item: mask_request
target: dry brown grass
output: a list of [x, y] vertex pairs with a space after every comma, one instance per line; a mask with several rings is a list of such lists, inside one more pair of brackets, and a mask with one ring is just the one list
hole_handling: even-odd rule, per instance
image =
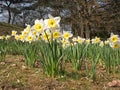
[[0, 90], [120, 90], [119, 87], [109, 87], [107, 86], [108, 82], [111, 82], [112, 80], [116, 80], [120, 79], [119, 74], [112, 74], [108, 75], [106, 72], [102, 72], [99, 68], [99, 72], [98, 70], [96, 80], [94, 83], [92, 80], [81, 74], [81, 71], [76, 72], [72, 71], [71, 66], [70, 64], [66, 64], [66, 67], [69, 68], [65, 77], [61, 78], [56, 77], [56, 78], [52, 79], [54, 78], [47, 77], [43, 72], [43, 68], [42, 70], [41, 66], [38, 68], [31, 68], [26, 66], [24, 62], [24, 57], [20, 55], [7, 55], [6, 57], [6, 61], [4, 62], [0, 62]]
[[13, 25], [2, 22], [0, 22], [0, 35], [10, 35], [12, 30], [15, 30], [19, 32], [23, 30], [23, 28]]

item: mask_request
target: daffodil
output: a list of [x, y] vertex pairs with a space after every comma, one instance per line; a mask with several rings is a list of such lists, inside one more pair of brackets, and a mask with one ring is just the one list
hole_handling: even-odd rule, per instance
[[101, 41], [100, 38], [96, 37], [95, 38], [95, 43], [99, 43]]
[[72, 40], [73, 42], [77, 42], [77, 38], [75, 37], [73, 37]]
[[57, 30], [52, 33], [53, 35], [53, 39], [59, 39], [61, 36], [61, 34], [59, 30]]
[[101, 41], [100, 38], [96, 37], [93, 39], [92, 38], [92, 43], [95, 44], [100, 42]]
[[120, 42], [116, 42], [114, 43], [110, 43], [110, 46], [114, 49], [118, 49], [120, 46]]
[[69, 46], [70, 46], [70, 41], [68, 39], [64, 39], [64, 37], [61, 41], [63, 49], [64, 48], [65, 48]]
[[61, 18], [59, 17], [54, 17], [50, 15], [48, 15], [49, 19], [44, 20], [46, 27], [52, 30], [56, 29], [54, 28], [59, 28], [61, 26], [59, 25]]
[[24, 36], [27, 36], [29, 32], [25, 31], [23, 31], [20, 33]]
[[5, 37], [5, 41], [6, 40], [10, 39], [11, 36], [10, 35], [6, 35]]
[[34, 36], [37, 36], [37, 31], [34, 31], [32, 32]]
[[70, 40], [62, 38], [61, 40], [62, 46], [68, 47], [69, 46], [74, 43], [69, 42], [71, 41]]
[[63, 31], [63, 35], [62, 35], [64, 39], [68, 39], [72, 37], [73, 35], [71, 32], [67, 31]]
[[30, 44], [33, 40], [33, 36], [32, 35], [28, 35], [27, 38], [27, 40]]
[[42, 39], [46, 42], [50, 42], [51, 40], [51, 34], [48, 30], [47, 32], [42, 33]]
[[104, 46], [104, 42], [102, 41], [101, 40], [99, 46], [102, 47]]
[[90, 39], [86, 39], [85, 42], [86, 44], [90, 44], [91, 39], [90, 41]]
[[17, 31], [13, 30], [12, 32], [12, 36], [15, 36], [17, 33]]
[[19, 38], [23, 43], [25, 40], [25, 36], [24, 35], [20, 35]]
[[69, 42], [69, 40], [63, 38], [62, 41], [61, 39], [62, 44], [68, 44]]
[[43, 19], [39, 20], [35, 20], [35, 23], [33, 27], [35, 28], [33, 29], [40, 33], [42, 33], [44, 30], [44, 23]]
[[110, 38], [109, 37], [110, 42], [114, 42], [112, 43], [117, 42], [120, 40], [118, 35], [114, 35], [112, 32]]
[[19, 35], [15, 35], [15, 40], [19, 41], [18, 40], [20, 39], [20, 36]]
[[30, 32], [31, 30], [31, 26], [30, 25], [26, 25], [28, 26], [23, 30], [26, 32]]
[[105, 44], [109, 44], [110, 43], [109, 40], [105, 40], [104, 42]]
[[81, 44], [83, 43], [85, 39], [82, 38], [78, 36], [77, 38], [77, 42]]
[[5, 36], [3, 35], [1, 36], [0, 37], [1, 40], [5, 39]]
[[25, 36], [25, 41], [29, 42], [30, 44], [33, 40], [34, 41], [38, 40], [35, 38], [37, 37], [36, 34], [37, 31], [30, 31], [26, 37]]
[[57, 25], [56, 21], [53, 19], [49, 19], [48, 22], [48, 26], [51, 28], [55, 28]]

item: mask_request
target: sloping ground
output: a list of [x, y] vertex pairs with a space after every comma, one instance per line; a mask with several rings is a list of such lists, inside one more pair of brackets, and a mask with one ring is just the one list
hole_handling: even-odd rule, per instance
[[10, 35], [12, 30], [15, 30], [19, 32], [23, 30], [24, 29], [17, 26], [13, 25], [2, 22], [0, 22], [0, 35]]
[[80, 75], [80, 72], [74, 72], [70, 73], [69, 72], [69, 71], [71, 72], [70, 65], [67, 64], [66, 66], [67, 70], [69, 68], [67, 71], [68, 73], [66, 76], [62, 78], [57, 78], [57, 77], [53, 79], [49, 77], [47, 77], [44, 73], [43, 75], [43, 71], [41, 67], [41, 66], [33, 68], [27, 67], [24, 62], [24, 57], [20, 55], [7, 55], [6, 58], [5, 62], [0, 62], [0, 90], [120, 90], [120, 87], [108, 87], [108, 82], [111, 82], [113, 80], [118, 80], [120, 79], [119, 74], [112, 74], [108, 75], [107, 73], [100, 70], [97, 73], [97, 77], [95, 82], [94, 82], [88, 78], [84, 75]]

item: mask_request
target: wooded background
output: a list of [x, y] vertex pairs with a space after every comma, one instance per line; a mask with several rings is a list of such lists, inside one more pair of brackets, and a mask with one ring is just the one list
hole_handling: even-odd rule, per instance
[[[81, 37], [90, 38], [97, 36], [103, 37], [105, 38], [109, 36], [111, 32], [115, 33], [120, 35], [120, 0], [4, 0], [0, 0], [2, 2], [6, 2], [2, 5], [1, 3], [2, 8], [8, 10], [9, 17], [8, 18], [8, 23], [19, 25], [24, 27], [25, 25], [25, 23], [33, 24], [35, 19], [39, 18], [44, 18], [48, 17], [45, 15], [50, 14], [54, 16], [59, 16], [62, 18], [61, 23], [62, 28], [66, 30], [73, 30], [71, 31], [75, 34], [73, 35], [80, 35]], [[15, 8], [10, 6], [14, 5], [18, 5], [18, 3], [23, 3], [23, 6]], [[29, 6], [24, 7], [25, 3], [29, 3], [27, 2], [32, 3], [30, 6]], [[19, 23], [15, 23], [18, 19]], [[23, 19], [21, 20], [20, 21], [19, 19]], [[23, 23], [22, 24], [22, 25], [19, 24]], [[22, 16], [21, 14], [22, 11]], [[34, 1], [35, 1], [34, 3], [33, 2]]]

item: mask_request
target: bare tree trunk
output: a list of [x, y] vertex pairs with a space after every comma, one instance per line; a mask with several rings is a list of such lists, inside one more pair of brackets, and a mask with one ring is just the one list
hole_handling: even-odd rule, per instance
[[26, 24], [25, 17], [25, 11], [26, 13], [25, 9], [23, 12], [23, 23], [22, 27], [25, 27], [25, 22]]
[[10, 23], [11, 19], [11, 14], [10, 7], [8, 7], [8, 15], [9, 15], [8, 19], [8, 23]]
[[18, 14], [14, 13], [12, 21], [12, 25], [14, 23], [16, 15]]
[[86, 38], [90, 38], [90, 31], [89, 24], [86, 24], [85, 29], [85, 36]]
[[8, 23], [10, 23], [11, 19], [11, 13], [10, 6], [12, 3], [12, 1], [9, 1], [9, 2], [6, 0], [5, 0], [6, 6], [7, 4], [8, 15], [9, 15], [8, 19]]
[[84, 37], [84, 28], [83, 21], [83, 17], [81, 17], [80, 28], [80, 32], [81, 30], [80, 35], [82, 37]]

